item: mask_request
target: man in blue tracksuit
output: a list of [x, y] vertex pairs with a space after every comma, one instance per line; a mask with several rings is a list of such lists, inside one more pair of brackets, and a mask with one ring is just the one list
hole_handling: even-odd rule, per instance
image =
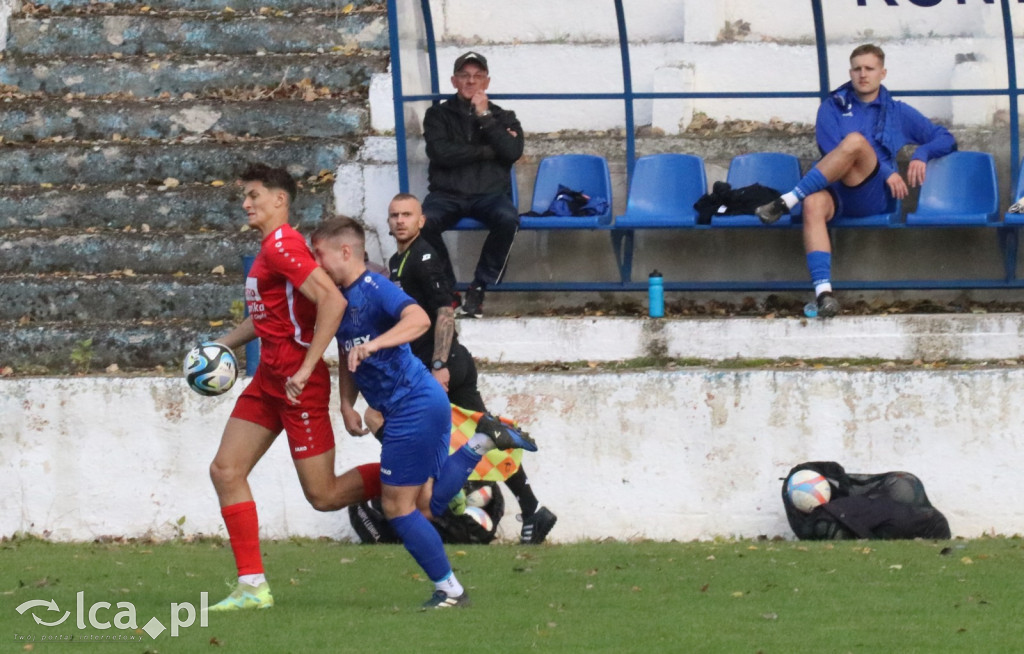
[[[832, 294], [831, 277], [831, 246], [826, 224], [835, 216], [859, 217], [882, 213], [891, 197], [902, 199], [908, 195], [908, 187], [919, 186], [924, 180], [927, 161], [948, 154], [956, 149], [955, 139], [947, 129], [933, 123], [911, 106], [895, 100], [881, 83], [886, 75], [884, 51], [874, 44], [857, 46], [851, 54], [850, 81], [837, 89], [819, 107], [816, 122], [816, 140], [823, 157], [792, 190], [755, 211], [763, 223], [772, 223], [797, 204], [803, 201], [803, 234], [808, 267], [815, 289], [818, 317], [830, 317], [839, 312], [839, 304]], [[909, 143], [917, 145], [908, 167], [907, 180], [897, 170], [896, 157], [900, 149]]]

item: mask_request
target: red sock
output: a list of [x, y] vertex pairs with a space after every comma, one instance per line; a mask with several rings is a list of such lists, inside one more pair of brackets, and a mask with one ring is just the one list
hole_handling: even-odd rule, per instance
[[380, 467], [380, 463], [372, 463], [358, 466], [356, 468], [362, 478], [364, 489], [364, 500], [369, 500], [381, 496]]
[[248, 501], [222, 507], [222, 513], [229, 536], [237, 567], [239, 576], [250, 574], [258, 574], [264, 572], [260, 550], [258, 531], [258, 520], [255, 501]]

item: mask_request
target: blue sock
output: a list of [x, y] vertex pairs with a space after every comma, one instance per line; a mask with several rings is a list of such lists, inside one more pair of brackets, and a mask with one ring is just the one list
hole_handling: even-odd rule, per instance
[[820, 284], [830, 283], [831, 269], [831, 253], [822, 251], [813, 251], [806, 254], [807, 266], [812, 280], [812, 284], [816, 286]]
[[444, 579], [451, 574], [452, 570], [438, 532], [420, 511], [415, 510], [409, 514], [390, 519], [389, 523], [401, 539], [405, 547], [431, 580], [436, 583]]
[[430, 510], [433, 516], [441, 516], [445, 511], [449, 502], [462, 488], [471, 473], [481, 459], [481, 455], [464, 445], [446, 459], [438, 477], [435, 481], [430, 502]]
[[812, 193], [823, 190], [828, 187], [829, 183], [827, 179], [820, 170], [816, 168], [812, 168], [799, 182], [792, 192], [801, 200], [802, 200]]

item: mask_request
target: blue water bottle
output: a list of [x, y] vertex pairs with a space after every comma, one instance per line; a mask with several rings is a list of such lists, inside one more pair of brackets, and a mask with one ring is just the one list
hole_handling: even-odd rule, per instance
[[664, 316], [664, 299], [663, 276], [656, 268], [649, 276], [649, 316], [653, 318], [659, 318]]

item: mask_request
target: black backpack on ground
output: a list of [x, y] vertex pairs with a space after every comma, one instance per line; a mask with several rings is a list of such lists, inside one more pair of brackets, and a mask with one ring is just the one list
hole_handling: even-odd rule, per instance
[[[495, 482], [484, 482], [474, 481], [467, 483], [463, 490], [468, 494], [483, 486], [490, 486], [493, 497], [484, 509], [492, 519], [492, 529], [487, 530], [468, 514], [456, 515], [449, 510], [441, 517], [432, 523], [446, 544], [488, 544], [495, 538], [498, 525], [505, 512], [504, 500], [500, 489]], [[384, 516], [379, 497], [373, 500], [348, 507], [349, 519], [361, 542], [365, 544], [386, 543], [400, 543], [401, 541]]]
[[[805, 540], [880, 539], [949, 539], [951, 534], [947, 520], [929, 501], [922, 482], [912, 473], [898, 471], [876, 474], [849, 474], [837, 462], [806, 462], [793, 467], [783, 480], [781, 493], [789, 524], [798, 538]], [[811, 469], [825, 477], [831, 488], [831, 500], [808, 513], [801, 512], [792, 505], [785, 486], [790, 476], [801, 469]]]

